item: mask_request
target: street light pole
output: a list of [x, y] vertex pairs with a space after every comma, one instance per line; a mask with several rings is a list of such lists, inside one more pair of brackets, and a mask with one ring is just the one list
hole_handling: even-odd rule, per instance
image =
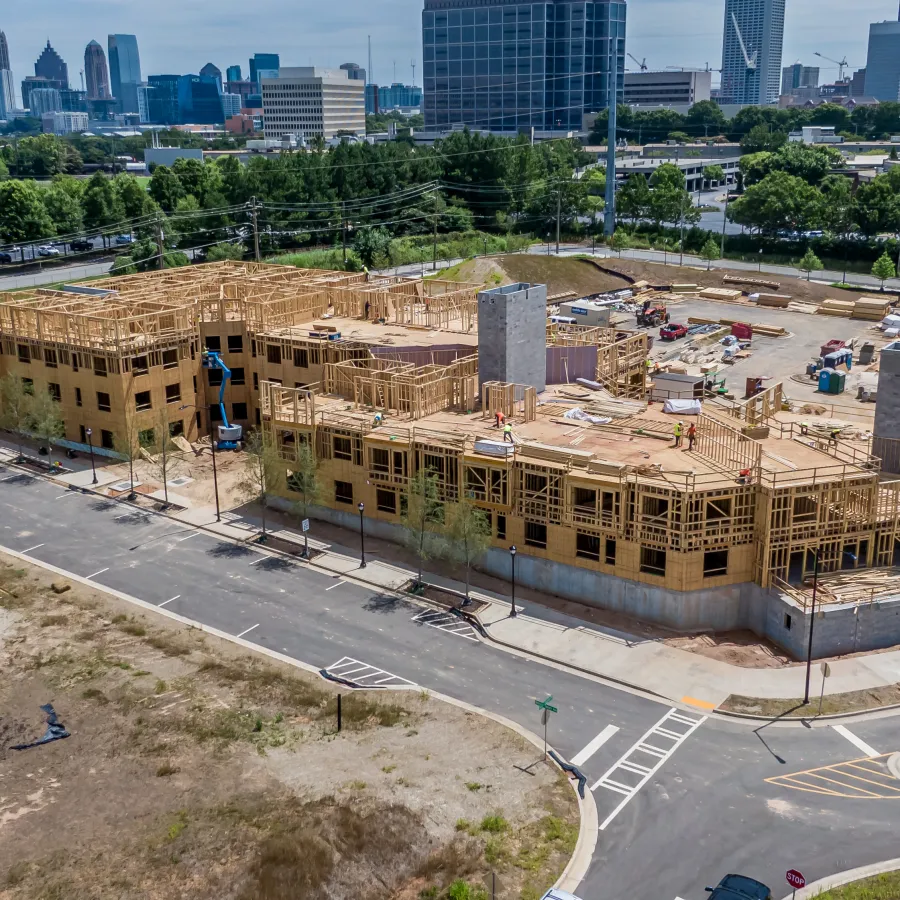
[[92, 440], [92, 428], [87, 428], [85, 432], [89, 446], [92, 471], [92, 484], [95, 485], [99, 483], [96, 475], [95, 462]]
[[361, 550], [361, 559], [360, 568], [365, 568], [366, 566], [364, 536], [364, 503], [360, 502], [358, 505], [358, 509], [360, 516], [360, 528]]
[[803, 705], [809, 704], [810, 685], [814, 627], [817, 592], [817, 585], [819, 565], [819, 548], [815, 549], [811, 615], [809, 626], [808, 649], [805, 685], [805, 691]]
[[515, 564], [517, 549], [515, 545], [510, 547], [511, 569], [511, 606], [510, 617], [516, 617], [517, 615], [515, 600], [515, 588], [516, 584], [515, 571]]

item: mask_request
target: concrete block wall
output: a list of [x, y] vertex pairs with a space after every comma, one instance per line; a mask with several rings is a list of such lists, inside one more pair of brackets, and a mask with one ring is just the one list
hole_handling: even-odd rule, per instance
[[895, 443], [900, 437], [900, 341], [896, 341], [883, 348], [880, 355], [879, 375], [874, 424], [873, 454], [883, 460], [882, 470], [894, 474], [900, 473], [900, 454]]
[[518, 283], [480, 292], [478, 297], [479, 375], [479, 390], [485, 381], [496, 381], [534, 386], [541, 393], [546, 387], [546, 342], [547, 286]]

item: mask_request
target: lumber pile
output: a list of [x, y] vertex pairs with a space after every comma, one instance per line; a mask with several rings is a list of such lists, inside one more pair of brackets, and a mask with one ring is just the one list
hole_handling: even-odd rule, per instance
[[744, 284], [754, 286], [767, 287], [773, 290], [779, 290], [782, 285], [778, 282], [770, 281], [759, 279], [739, 277], [729, 275], [725, 275], [722, 280], [726, 283], [739, 284]]
[[759, 335], [771, 337], [783, 337], [786, 333], [785, 328], [766, 323], [754, 324], [753, 329], [755, 335]]
[[[878, 596], [900, 593], [900, 570], [892, 567], [861, 569], [839, 573], [834, 573], [819, 577], [818, 589], [825, 597], [824, 602], [841, 603], [853, 603], [864, 602]], [[811, 588], [811, 579], [807, 579], [807, 586]]]
[[832, 299], [825, 299], [818, 309], [818, 315], [825, 315], [843, 317], [850, 317], [853, 310], [854, 304], [852, 301], [847, 301]]
[[766, 293], [760, 293], [756, 301], [759, 306], [779, 308], [787, 308], [791, 301], [791, 297], [787, 295], [781, 295]]
[[853, 304], [852, 309], [851, 318], [875, 321], [880, 321], [890, 313], [890, 305], [884, 298], [861, 297]]
[[699, 290], [699, 285], [695, 284], [672, 284], [669, 289], [669, 291], [676, 294], [695, 293]]
[[742, 295], [742, 291], [725, 288], [704, 288], [699, 295], [702, 299], [715, 300], [729, 302], [733, 302], [739, 300]]

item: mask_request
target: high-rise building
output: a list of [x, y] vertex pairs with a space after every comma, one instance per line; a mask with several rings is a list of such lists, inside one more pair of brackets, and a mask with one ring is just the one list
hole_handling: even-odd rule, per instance
[[200, 70], [200, 75], [205, 77], [214, 79], [217, 83], [221, 92], [223, 87], [222, 74], [220, 69], [210, 62], [203, 66]]
[[148, 79], [148, 88], [146, 94], [148, 119], [150, 123], [161, 125], [171, 125], [180, 123], [179, 113], [178, 90], [180, 75], [150, 75]]
[[222, 94], [215, 79], [207, 76], [189, 74], [178, 78], [178, 95], [179, 123], [186, 124], [223, 125], [224, 121]]
[[15, 91], [12, 71], [8, 69], [0, 69], [0, 120], [7, 120], [12, 111], [16, 109], [15, 95]]
[[4, 32], [0, 30], [0, 70], [11, 70], [7, 39]]
[[140, 61], [136, 36], [125, 34], [110, 34], [108, 38], [108, 55], [112, 95], [117, 99], [117, 111], [124, 113], [139, 113], [137, 90], [142, 81]]
[[41, 116], [42, 122], [42, 130], [46, 133], [61, 135], [77, 133], [87, 131], [89, 124], [89, 118], [87, 112], [59, 111], [46, 113]]
[[624, 78], [624, 104], [631, 106], [668, 106], [677, 105], [690, 106], [698, 102], [711, 100], [711, 72], [691, 70], [626, 72]]
[[900, 101], [900, 21], [885, 21], [870, 24], [865, 82], [865, 94], [880, 101]]
[[359, 80], [365, 83], [367, 80], [367, 73], [366, 69], [361, 67], [355, 63], [343, 63], [339, 68], [348, 72], [348, 78], [352, 80]]
[[785, 0], [726, 0], [725, 9], [720, 102], [726, 104], [764, 105], [777, 102], [780, 91], [785, 9]]
[[250, 80], [240, 80], [236, 81], [227, 81], [224, 87], [225, 92], [241, 96], [242, 106], [246, 106], [246, 98], [250, 95], [256, 92], [256, 87]]
[[69, 89], [60, 91], [60, 110], [66, 112], [88, 112], [88, 97], [86, 91]]
[[365, 135], [365, 84], [361, 81], [349, 78], [346, 70], [308, 67], [281, 68], [277, 78], [264, 78], [262, 82], [262, 104], [265, 122], [265, 136], [277, 138], [289, 133], [310, 137], [321, 136], [327, 140], [342, 132]]
[[58, 82], [61, 89], [68, 88], [69, 82], [67, 65], [53, 48], [48, 40], [46, 45], [34, 66], [36, 77]]
[[260, 92], [261, 77], [274, 78], [278, 78], [277, 74], [280, 67], [280, 58], [278, 54], [268, 53], [257, 53], [249, 59], [250, 76], [250, 80], [256, 87], [256, 93]]
[[232, 65], [227, 68], [226, 73], [226, 80], [229, 82], [238, 82], [242, 81], [242, 71], [240, 65]]
[[861, 97], [866, 95], [866, 68], [864, 67], [855, 71], [851, 79], [850, 92], [850, 97]]
[[820, 71], [818, 67], [803, 66], [799, 61], [782, 69], [781, 92], [784, 96], [795, 90], [803, 88], [813, 88], [818, 87]]
[[548, 0], [540, 4], [518, 6], [499, 0], [425, 0], [423, 17], [424, 81], [424, 113], [426, 126], [442, 128], [460, 124], [505, 131], [533, 127], [544, 130], [569, 130], [582, 128], [584, 114], [606, 108], [612, 86], [620, 104], [623, 90], [626, 16], [626, 0]]
[[101, 45], [93, 39], [87, 46], [85, 52], [84, 69], [86, 82], [87, 94], [90, 99], [109, 99], [112, 95], [110, 88], [107, 62], [105, 53]]
[[32, 109], [31, 95], [35, 90], [54, 90], [58, 92], [64, 88], [61, 82], [57, 80], [34, 76], [26, 76], [21, 85], [21, 90], [23, 107], [27, 109]]
[[222, 93], [221, 98], [224, 121], [239, 114], [242, 107], [242, 99], [239, 94], [227, 93]]
[[389, 86], [382, 86], [378, 88], [379, 104], [379, 110], [383, 112], [398, 109], [420, 108], [422, 104], [422, 88], [412, 85], [404, 85], [400, 83], [394, 83]]
[[59, 90], [55, 88], [35, 88], [30, 91], [28, 108], [29, 108], [32, 116], [36, 118], [41, 118], [44, 114], [58, 112], [62, 111], [62, 104]]

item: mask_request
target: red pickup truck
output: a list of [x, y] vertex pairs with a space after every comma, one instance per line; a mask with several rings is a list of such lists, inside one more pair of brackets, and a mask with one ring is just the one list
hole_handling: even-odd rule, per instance
[[670, 323], [660, 328], [660, 339], [666, 341], [672, 341], [686, 336], [688, 332], [687, 327], [683, 325], [674, 323]]

